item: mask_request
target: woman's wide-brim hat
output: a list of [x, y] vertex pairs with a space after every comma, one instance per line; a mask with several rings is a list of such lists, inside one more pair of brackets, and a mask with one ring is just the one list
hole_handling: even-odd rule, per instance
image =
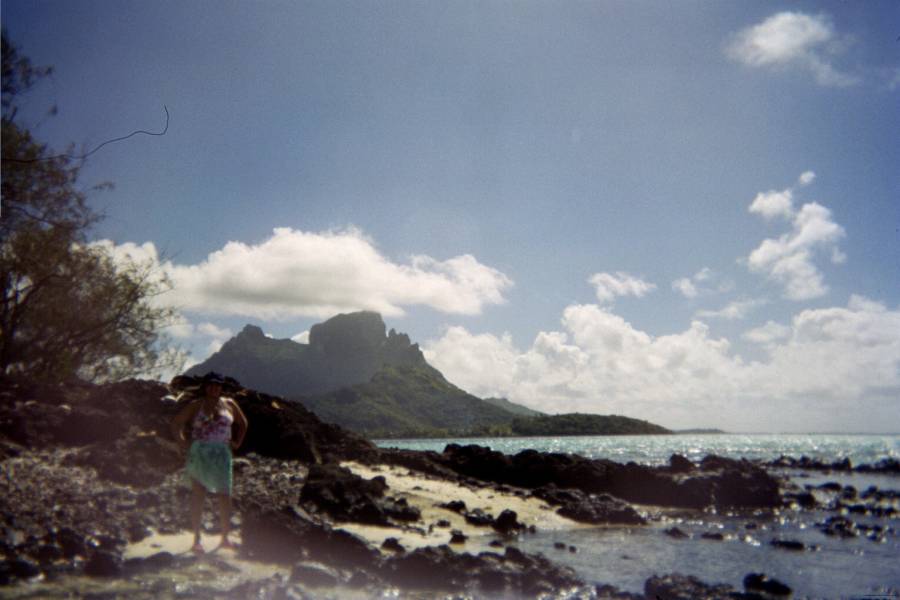
[[214, 371], [210, 371], [203, 376], [201, 381], [203, 385], [212, 384], [217, 384], [221, 385], [225, 384], [225, 378], [220, 374]]

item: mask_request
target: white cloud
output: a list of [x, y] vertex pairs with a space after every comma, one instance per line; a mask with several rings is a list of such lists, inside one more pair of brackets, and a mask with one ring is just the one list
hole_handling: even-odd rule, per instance
[[708, 267], [704, 267], [692, 277], [696, 282], [704, 282], [712, 278], [713, 274], [712, 270]]
[[192, 323], [182, 315], [176, 314], [173, 318], [173, 322], [163, 329], [164, 332], [173, 338], [181, 340], [190, 338], [196, 334], [196, 328]]
[[[731, 288], [729, 284], [721, 284], [717, 290], [712, 288], [708, 282], [712, 282], [716, 277], [715, 273], [708, 267], [704, 267], [691, 277], [683, 277], [672, 282], [672, 289], [679, 292], [686, 298], [692, 299], [704, 294], [727, 291]], [[708, 284], [705, 286], [700, 284]]]
[[499, 395], [547, 412], [591, 412], [621, 414], [650, 420], [673, 427], [716, 426], [737, 431], [887, 430], [900, 427], [897, 399], [900, 395], [900, 312], [860, 297], [854, 297], [846, 307], [801, 311], [788, 327], [772, 322], [743, 335], [747, 339], [763, 345], [767, 359], [748, 363], [733, 353], [728, 339], [712, 337], [705, 324], [695, 321], [682, 333], [656, 337], [642, 331], [601, 305], [575, 305], [565, 308], [560, 331], [540, 332], [528, 349], [518, 349], [508, 335], [473, 334], [461, 327], [449, 328], [441, 339], [426, 343], [426, 357], [452, 381], [480, 396]]
[[[833, 221], [830, 210], [815, 202], [804, 204], [798, 212], [792, 206], [792, 190], [788, 189], [779, 192], [773, 191], [757, 194], [748, 211], [760, 214], [766, 218], [781, 216], [792, 221], [792, 231], [775, 239], [766, 239], [749, 255], [747, 263], [751, 271], [764, 274], [785, 286], [785, 297], [794, 300], [807, 300], [823, 296], [828, 290], [822, 274], [813, 263], [816, 251], [830, 251], [832, 263], [840, 264], [847, 258], [836, 245], [845, 234], [844, 229]], [[804, 180], [811, 181], [807, 172], [800, 176], [801, 184]]]
[[689, 278], [681, 278], [672, 282], [672, 288], [675, 290], [680, 292], [685, 298], [693, 298], [697, 297], [699, 293], [696, 286], [694, 284]]
[[741, 300], [732, 302], [721, 309], [717, 310], [701, 310], [696, 313], [698, 317], [711, 318], [717, 318], [729, 320], [744, 320], [752, 310], [767, 303], [765, 299], [751, 299], [749, 300]]
[[231, 329], [227, 328], [222, 328], [210, 322], [206, 322], [197, 326], [197, 331], [202, 334], [213, 338], [225, 340], [229, 339], [234, 335]]
[[290, 339], [298, 343], [305, 344], [309, 344], [309, 337], [310, 333], [308, 329], [304, 331], [299, 333], [291, 337]]
[[601, 303], [612, 303], [617, 296], [630, 296], [642, 297], [656, 288], [656, 285], [624, 272], [619, 271], [614, 274], [604, 272], [595, 274], [589, 278], [589, 282], [595, 286], [597, 298]]
[[794, 213], [793, 206], [793, 192], [789, 189], [777, 191], [762, 192], [757, 195], [751, 204], [748, 210], [752, 213], [756, 213], [761, 215], [767, 219], [772, 219], [778, 217], [790, 218]]
[[758, 344], [765, 345], [771, 344], [788, 338], [791, 332], [791, 328], [772, 321], [768, 321], [765, 325], [745, 332], [742, 337], [747, 340]]
[[797, 12], [780, 12], [757, 24], [742, 30], [734, 35], [726, 49], [727, 55], [732, 59], [750, 67], [776, 69], [799, 69], [809, 71], [819, 84], [825, 86], [848, 86], [859, 82], [857, 77], [841, 72], [831, 64], [832, 58], [842, 50], [845, 44], [838, 37], [830, 20], [824, 15], [809, 15]]
[[[406, 265], [394, 262], [380, 254], [372, 242], [356, 229], [312, 233], [278, 227], [271, 237], [258, 244], [230, 242], [198, 264], [180, 265], [167, 261], [160, 266], [174, 284], [174, 290], [165, 296], [165, 301], [182, 310], [204, 314], [240, 315], [262, 319], [280, 319], [300, 316], [325, 318], [340, 312], [359, 310], [375, 310], [389, 317], [402, 315], [406, 306], [420, 305], [451, 314], [479, 315], [486, 305], [505, 303], [504, 292], [513, 282], [501, 272], [480, 263], [472, 255], [462, 255], [442, 261], [426, 256], [413, 256]], [[105, 239], [100, 242], [118, 256], [133, 254], [158, 262], [158, 257], [152, 243], [137, 246], [129, 243], [117, 246]]]
[[816, 174], [812, 171], [806, 171], [802, 173], [798, 179], [798, 184], [802, 186], [806, 186], [811, 184], [816, 178]]

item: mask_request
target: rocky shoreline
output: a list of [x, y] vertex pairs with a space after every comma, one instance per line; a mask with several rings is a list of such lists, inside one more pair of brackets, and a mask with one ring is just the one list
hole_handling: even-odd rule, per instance
[[[891, 524], [897, 516], [897, 492], [872, 488], [861, 491], [834, 483], [793, 487], [777, 475], [782, 469], [897, 474], [896, 461], [863, 466], [814, 464], [808, 459], [783, 459], [763, 465], [708, 455], [699, 465], [675, 455], [664, 468], [531, 451], [508, 456], [481, 446], [448, 445], [442, 453], [379, 449], [360, 436], [323, 422], [301, 406], [233, 385], [231, 391], [252, 423], [245, 443], [235, 460], [235, 524], [243, 537], [238, 559], [282, 565], [283, 574], [242, 580], [228, 589], [200, 583], [176, 584], [174, 574], [204, 560], [211, 569], [235, 569], [227, 560], [211, 560], [165, 551], [130, 558], [126, 549], [154, 535], [176, 534], [187, 529], [188, 492], [180, 473], [184, 456], [167, 436], [169, 421], [179, 407], [163, 384], [133, 381], [99, 387], [82, 384], [59, 387], [5, 379], [0, 380], [0, 554], [0, 583], [10, 592], [41, 582], [52, 584], [89, 576], [106, 595], [96, 597], [289, 598], [469, 595], [476, 597], [727, 598], [787, 597], [790, 586], [759, 573], [746, 573], [741, 590], [676, 573], [648, 578], [642, 595], [584, 581], [572, 569], [516, 548], [515, 539], [541, 528], [541, 520], [505, 508], [491, 511], [450, 496], [440, 505], [416, 505], [414, 493], [392, 489], [384, 475], [362, 477], [349, 468], [388, 469], [464, 489], [479, 490], [522, 500], [572, 524], [644, 527], [658, 509], [760, 513], [790, 509], [827, 511], [831, 516], [817, 526], [827, 536], [868, 538], [874, 543], [896, 534]], [[466, 527], [492, 532], [491, 548], [474, 554], [468, 550]], [[351, 525], [379, 528], [385, 538], [379, 545], [349, 531]], [[118, 583], [157, 573], [153, 586], [116, 591]], [[773, 547], [789, 552], [809, 549], [797, 540], [773, 540]], [[408, 548], [397, 539], [418, 534], [436, 542]], [[190, 378], [174, 382], [175, 391], [191, 386]], [[671, 537], [690, 534], [666, 530]]]

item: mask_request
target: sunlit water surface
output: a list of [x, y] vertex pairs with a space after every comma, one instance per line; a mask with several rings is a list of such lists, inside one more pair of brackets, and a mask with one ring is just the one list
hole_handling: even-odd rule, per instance
[[[538, 552], [573, 568], [588, 581], [615, 585], [625, 591], [642, 592], [645, 580], [652, 575], [678, 572], [696, 576], [707, 583], [727, 583], [740, 590], [745, 574], [759, 571], [790, 585], [798, 598], [857, 598], [867, 596], [900, 597], [900, 537], [895, 532], [879, 544], [864, 537], [843, 539], [827, 536], [815, 526], [835, 513], [787, 510], [777, 514], [720, 515], [703, 513], [669, 513], [645, 527], [609, 527], [562, 532], [548, 531], [522, 537], [517, 544], [523, 551]], [[827, 463], [849, 458], [854, 465], [875, 463], [885, 458], [900, 458], [900, 435], [818, 435], [687, 434], [659, 436], [597, 436], [500, 438], [379, 440], [379, 446], [440, 451], [449, 443], [479, 444], [511, 455], [527, 448], [550, 452], [576, 453], [588, 457], [655, 465], [665, 464], [675, 452], [697, 462], [708, 454], [767, 461], [784, 455], [798, 458], [804, 455]], [[900, 478], [882, 475], [784, 472], [797, 485], [817, 485], [832, 480], [864, 490], [872, 484], [883, 490], [900, 490]], [[800, 552], [774, 548], [770, 543], [774, 539], [801, 541], [808, 549]], [[881, 520], [851, 515], [855, 522], [886, 525], [900, 530], [900, 519]], [[663, 530], [676, 526], [691, 537], [680, 541], [666, 535]], [[704, 533], [722, 533], [723, 542], [701, 538]], [[828, 494], [816, 492], [821, 502], [829, 500]], [[564, 544], [566, 549], [557, 549], [556, 543]]]

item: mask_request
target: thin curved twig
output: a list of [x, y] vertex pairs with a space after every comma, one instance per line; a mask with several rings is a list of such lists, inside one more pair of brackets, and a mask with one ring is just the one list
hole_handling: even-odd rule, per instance
[[100, 144], [89, 152], [79, 155], [62, 154], [53, 156], [30, 159], [20, 159], [3, 157], [2, 162], [31, 163], [59, 159], [83, 160], [94, 154], [105, 146], [113, 143], [126, 140], [138, 134], [144, 134], [152, 136], [162, 136], [166, 134], [169, 126], [169, 112], [166, 105], [164, 108], [166, 115], [166, 121], [164, 129], [160, 132], [152, 132], [144, 130], [137, 130], [125, 136], [120, 137], [108, 140]]

